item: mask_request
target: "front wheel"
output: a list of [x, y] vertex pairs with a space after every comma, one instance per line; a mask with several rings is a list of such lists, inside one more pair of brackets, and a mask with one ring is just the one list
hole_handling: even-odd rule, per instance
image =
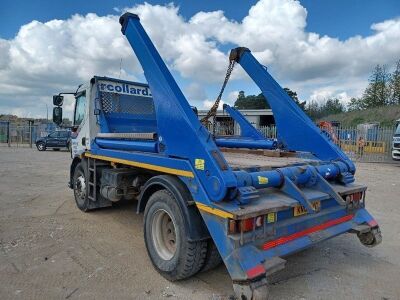
[[90, 199], [88, 197], [88, 182], [86, 174], [83, 163], [79, 163], [76, 167], [74, 172], [72, 186], [73, 186], [75, 201], [78, 208], [82, 211], [87, 212], [89, 209], [89, 203]]
[[41, 142], [40, 142], [36, 144], [38, 151], [45, 151], [46, 149], [45, 143]]
[[173, 281], [187, 278], [197, 273], [203, 267], [207, 251], [207, 241], [189, 241], [188, 233], [185, 225], [185, 221], [179, 206], [172, 194], [166, 190], [159, 190], [151, 196], [146, 206], [144, 216], [144, 235], [147, 252], [154, 266], [159, 273], [168, 280]]

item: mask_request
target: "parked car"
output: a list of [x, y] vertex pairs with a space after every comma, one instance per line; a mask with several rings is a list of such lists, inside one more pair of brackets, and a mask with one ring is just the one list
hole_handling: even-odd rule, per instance
[[61, 148], [66, 148], [70, 151], [71, 141], [71, 131], [67, 130], [60, 130], [58, 131], [51, 132], [51, 133], [44, 137], [38, 138], [36, 141], [36, 146], [39, 151], [44, 151], [48, 148], [53, 148], [54, 150], [58, 150]]

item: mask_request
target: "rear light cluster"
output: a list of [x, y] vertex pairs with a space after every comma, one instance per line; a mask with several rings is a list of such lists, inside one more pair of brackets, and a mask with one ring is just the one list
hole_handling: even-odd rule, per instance
[[346, 203], [347, 208], [350, 209], [358, 208], [363, 206], [364, 198], [364, 192], [362, 191], [358, 192], [356, 192], [351, 194], [347, 194], [342, 196]]
[[231, 234], [239, 233], [244, 232], [248, 232], [259, 228], [263, 228], [264, 222], [268, 223], [272, 223], [276, 221], [276, 213], [268, 213], [270, 214], [255, 217], [241, 220], [236, 220], [230, 219], [228, 222], [228, 233]]

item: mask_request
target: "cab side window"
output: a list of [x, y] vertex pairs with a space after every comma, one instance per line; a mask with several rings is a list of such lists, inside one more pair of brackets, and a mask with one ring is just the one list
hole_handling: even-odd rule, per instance
[[87, 93], [83, 92], [76, 97], [76, 103], [74, 115], [74, 125], [80, 125], [82, 122], [85, 116], [86, 102], [86, 94]]

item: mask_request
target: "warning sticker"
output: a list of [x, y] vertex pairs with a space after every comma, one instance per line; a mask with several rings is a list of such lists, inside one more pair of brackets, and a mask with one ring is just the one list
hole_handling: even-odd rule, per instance
[[275, 222], [276, 218], [276, 214], [274, 213], [268, 213], [267, 216], [267, 223], [271, 223]]
[[268, 179], [267, 177], [259, 176], [258, 177], [258, 183], [261, 184], [268, 184]]
[[204, 170], [205, 166], [205, 162], [204, 159], [195, 159], [195, 168], [199, 170]]

